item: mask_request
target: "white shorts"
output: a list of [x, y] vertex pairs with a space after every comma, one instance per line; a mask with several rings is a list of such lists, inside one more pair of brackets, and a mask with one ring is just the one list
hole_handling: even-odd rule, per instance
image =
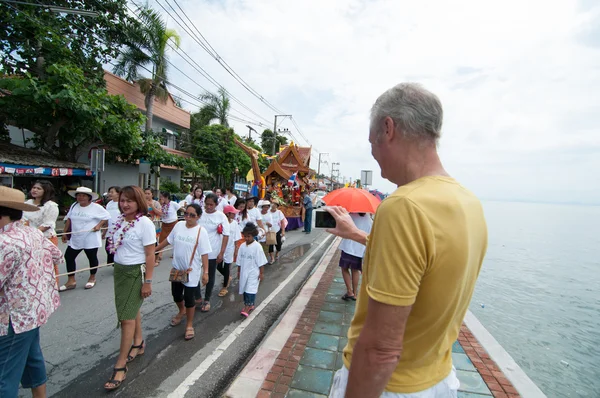
[[[380, 396], [383, 398], [457, 398], [457, 393], [460, 383], [456, 375], [456, 372], [453, 366], [450, 374], [443, 380], [437, 384], [423, 391], [412, 393], [401, 393], [385, 392]], [[330, 398], [344, 398], [348, 381], [349, 371], [344, 366], [335, 373], [333, 382], [329, 397]]]

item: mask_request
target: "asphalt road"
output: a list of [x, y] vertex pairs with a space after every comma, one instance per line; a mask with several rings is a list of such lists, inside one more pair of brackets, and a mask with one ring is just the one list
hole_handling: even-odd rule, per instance
[[[177, 310], [171, 296], [168, 275], [170, 268], [170, 255], [166, 252], [160, 267], [155, 269], [152, 295], [142, 306], [144, 336], [147, 346], [145, 354], [130, 364], [126, 383], [110, 395], [132, 397], [220, 397], [271, 328], [278, 320], [333, 240], [328, 234], [315, 228], [309, 236], [299, 231], [288, 232], [279, 262], [265, 267], [265, 280], [261, 283], [257, 299], [258, 306], [274, 292], [269, 303], [251, 319], [245, 320], [239, 315], [243, 304], [237, 289], [235, 274], [229, 294], [223, 298], [217, 297], [223, 278], [218, 274], [209, 314], [195, 313], [196, 338], [188, 342], [183, 339], [185, 321], [177, 327], [170, 327], [168, 323]], [[115, 313], [113, 295], [113, 271], [111, 266], [98, 270], [96, 287], [90, 290], [83, 289], [89, 275], [87, 271], [77, 274], [77, 289], [61, 294], [61, 306], [41, 330], [41, 341], [48, 372], [48, 395], [56, 397], [103, 397], [107, 395], [102, 386], [109, 378], [116, 359], [120, 336]], [[87, 268], [87, 259], [82, 251], [78, 260], [78, 268]], [[101, 265], [106, 262], [103, 251], [99, 256]], [[21, 396], [30, 396], [30, 392], [22, 390]], [[63, 263], [59, 272], [67, 272]], [[289, 277], [296, 270], [296, 275]]]

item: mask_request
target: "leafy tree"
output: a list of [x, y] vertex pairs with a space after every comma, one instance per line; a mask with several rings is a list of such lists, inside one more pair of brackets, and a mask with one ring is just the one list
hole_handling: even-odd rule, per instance
[[[146, 117], [146, 131], [152, 130], [152, 125], [154, 101], [156, 97], [164, 103], [168, 98], [169, 94], [166, 87], [168, 67], [168, 45], [170, 41], [178, 48], [180, 44], [180, 38], [175, 30], [167, 28], [159, 13], [146, 6], [137, 10], [141, 23], [131, 23], [127, 25], [126, 32], [125, 49], [118, 59], [114, 71], [118, 75], [124, 77], [128, 80], [138, 82], [141, 92], [145, 95]], [[138, 70], [142, 67], [152, 67], [152, 74], [151, 78], [141, 78]]]
[[279, 134], [277, 136], [277, 141], [275, 149], [275, 153], [273, 153], [273, 142], [274, 138], [273, 131], [269, 129], [265, 129], [261, 135], [261, 145], [263, 152], [271, 156], [279, 152], [280, 145], [287, 145], [288, 143], [287, 138]]
[[251, 163], [250, 159], [245, 152], [234, 143], [234, 137], [241, 138], [234, 133], [233, 129], [218, 124], [214, 124], [193, 132], [194, 138], [196, 145], [194, 155], [198, 158], [206, 162], [207, 169], [210, 174], [215, 180], [220, 176], [227, 181], [232, 181], [235, 168], [239, 168], [239, 175], [245, 176], [251, 168]]
[[105, 88], [95, 85], [90, 85], [82, 70], [71, 65], [54, 64], [46, 67], [44, 80], [29, 73], [21, 77], [0, 78], [0, 89], [4, 95], [0, 95], [0, 117], [5, 123], [28, 129], [34, 133], [33, 142], [37, 148], [41, 149], [57, 158], [74, 162], [93, 145], [106, 145], [115, 157], [129, 159], [134, 150], [143, 144], [139, 126], [143, 121], [143, 116], [135, 106], [130, 104], [121, 96], [108, 95]]
[[127, 2], [120, 0], [53, 0], [51, 5], [95, 12], [99, 14], [95, 17], [51, 12], [48, 8], [36, 6], [41, 2], [32, 2], [32, 5], [0, 3], [0, 65], [3, 72], [9, 75], [21, 75], [27, 71], [34, 76], [43, 77], [47, 65], [59, 63], [75, 65], [86, 71], [86, 76], [98, 82], [102, 82], [103, 74], [102, 64], [117, 57], [121, 43], [125, 40], [125, 26], [135, 22], [127, 13]]
[[205, 93], [201, 94], [200, 98], [207, 104], [202, 106], [197, 114], [196, 121], [199, 125], [200, 128], [209, 125], [212, 120], [218, 120], [219, 124], [226, 127], [229, 127], [228, 118], [230, 107], [230, 100], [228, 95], [224, 88], [220, 87], [218, 90], [217, 94], [206, 91]]

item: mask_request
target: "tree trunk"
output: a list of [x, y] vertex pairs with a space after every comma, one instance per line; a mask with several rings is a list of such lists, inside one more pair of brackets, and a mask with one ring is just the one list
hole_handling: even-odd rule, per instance
[[154, 101], [155, 97], [153, 88], [152, 88], [146, 97], [145, 106], [146, 104], [146, 131], [151, 131], [152, 129], [153, 113]]

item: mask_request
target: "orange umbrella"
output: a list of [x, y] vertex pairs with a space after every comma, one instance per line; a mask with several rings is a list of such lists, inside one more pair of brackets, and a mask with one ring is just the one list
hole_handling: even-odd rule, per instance
[[341, 206], [351, 213], [374, 213], [381, 202], [381, 200], [366, 190], [349, 187], [335, 190], [323, 197], [322, 200], [327, 206]]

